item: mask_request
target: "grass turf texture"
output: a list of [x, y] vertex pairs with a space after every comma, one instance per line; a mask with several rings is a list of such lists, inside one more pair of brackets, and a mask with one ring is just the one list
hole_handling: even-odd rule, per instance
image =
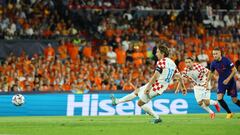
[[240, 113], [235, 114], [233, 119], [225, 119], [226, 114], [216, 114], [216, 118], [212, 121], [207, 114], [198, 114], [176, 115], [162, 115], [163, 123], [159, 124], [151, 124], [151, 116], [106, 116], [84, 117], [79, 116], [69, 117], [4, 117], [0, 117], [0, 135], [155, 135], [159, 134], [164, 135], [228, 135], [226, 134], [239, 135], [240, 133]]

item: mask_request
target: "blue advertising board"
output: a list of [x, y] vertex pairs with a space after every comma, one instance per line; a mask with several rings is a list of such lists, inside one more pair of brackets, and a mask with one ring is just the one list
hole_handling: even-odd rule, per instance
[[[24, 95], [25, 99], [25, 104], [19, 107], [15, 106], [11, 103], [12, 95], [0, 95], [0, 116], [91, 116], [129, 115], [140, 115], [145, 113], [138, 107], [137, 103], [138, 97], [135, 100], [113, 106], [111, 105], [110, 94], [28, 94]], [[164, 94], [154, 98], [153, 100], [148, 103], [158, 114], [177, 114], [200, 113], [206, 113], [202, 108], [198, 106], [193, 93], [189, 93], [185, 96], [180, 94], [168, 93], [164, 93]], [[239, 107], [232, 102], [230, 97], [226, 96], [225, 95], [225, 99], [228, 104], [230, 109], [234, 112], [240, 112]], [[122, 97], [127, 94], [115, 94], [116, 97]], [[216, 93], [212, 93], [212, 99], [216, 99]], [[216, 112], [214, 105], [210, 107]], [[224, 112], [223, 108], [220, 112]]]

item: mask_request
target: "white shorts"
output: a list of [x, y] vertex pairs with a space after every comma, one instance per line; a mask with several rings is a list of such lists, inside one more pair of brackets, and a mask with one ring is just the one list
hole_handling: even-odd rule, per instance
[[194, 86], [194, 94], [197, 102], [198, 102], [204, 99], [210, 99], [210, 90], [206, 90], [206, 88], [201, 86]]
[[138, 96], [140, 99], [141, 100], [145, 103], [147, 103], [153, 98], [158, 95], [161, 95], [166, 89], [166, 87], [164, 87], [161, 89], [157, 91], [153, 91], [153, 89], [151, 89], [148, 95], [144, 93], [144, 91], [147, 86], [147, 84], [145, 84], [145, 85], [139, 88]]

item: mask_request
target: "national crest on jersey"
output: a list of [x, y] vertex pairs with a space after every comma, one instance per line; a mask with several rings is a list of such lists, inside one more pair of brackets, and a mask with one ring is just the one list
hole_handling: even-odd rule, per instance
[[206, 81], [207, 77], [208, 69], [197, 63], [194, 63], [192, 69], [191, 69], [187, 67], [186, 67], [182, 73], [182, 76], [189, 79], [190, 80], [195, 84], [193, 85], [199, 85], [203, 86], [206, 85]]
[[[178, 72], [176, 64], [169, 58], [164, 58], [160, 60], [159, 60], [156, 65], [156, 69], [157, 71], [161, 71], [160, 74], [159, 78], [158, 78], [154, 84], [152, 84], [153, 90], [153, 91], [157, 91], [162, 89], [166, 89], [172, 78], [174, 74]], [[162, 70], [159, 70], [160, 69]]]

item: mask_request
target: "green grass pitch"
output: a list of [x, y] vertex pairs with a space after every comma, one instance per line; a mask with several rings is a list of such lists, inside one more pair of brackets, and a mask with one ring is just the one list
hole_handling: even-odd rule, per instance
[[233, 119], [225, 119], [225, 114], [216, 114], [216, 118], [213, 120], [209, 119], [208, 114], [198, 114], [176, 115], [162, 115], [163, 123], [159, 124], [151, 124], [151, 117], [146, 115], [140, 116], [105, 116], [83, 117], [79, 116], [69, 117], [17, 117], [0, 117], [0, 135], [240, 135], [240, 114], [239, 114], [235, 114]]

